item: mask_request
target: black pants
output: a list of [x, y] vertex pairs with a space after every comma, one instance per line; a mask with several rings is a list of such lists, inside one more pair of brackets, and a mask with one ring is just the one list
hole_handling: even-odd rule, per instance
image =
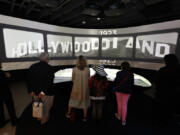
[[91, 101], [92, 105], [92, 118], [96, 120], [101, 120], [102, 118], [103, 110], [104, 100], [100, 101], [102, 100], [98, 101], [95, 101], [93, 100]]
[[17, 118], [16, 115], [13, 101], [11, 92], [9, 91], [7, 92], [5, 93], [7, 94], [2, 94], [0, 93], [1, 94], [0, 99], [0, 123], [3, 123], [5, 120], [4, 109], [3, 104], [5, 104], [7, 109], [12, 123], [16, 122]]

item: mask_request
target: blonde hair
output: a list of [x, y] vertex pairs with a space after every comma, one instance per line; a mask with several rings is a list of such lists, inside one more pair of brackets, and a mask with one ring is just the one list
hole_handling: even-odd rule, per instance
[[84, 56], [80, 55], [77, 60], [76, 63], [76, 67], [81, 70], [85, 70], [83, 69], [88, 66], [87, 63], [87, 61], [85, 57]]

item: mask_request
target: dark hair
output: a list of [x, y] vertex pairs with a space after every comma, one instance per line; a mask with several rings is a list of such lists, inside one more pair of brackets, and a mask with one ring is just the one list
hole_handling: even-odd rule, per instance
[[175, 54], [167, 54], [169, 55], [165, 55], [164, 60], [164, 61], [167, 67], [168, 66], [169, 67], [174, 66], [178, 66], [179, 64], [178, 60]]
[[130, 64], [129, 63], [125, 61], [126, 62], [122, 62], [121, 65], [122, 70], [130, 70]]

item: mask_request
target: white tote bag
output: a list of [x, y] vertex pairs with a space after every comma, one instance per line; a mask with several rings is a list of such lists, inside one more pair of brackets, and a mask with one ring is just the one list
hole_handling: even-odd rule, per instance
[[42, 118], [43, 116], [43, 104], [41, 100], [37, 101], [34, 101], [33, 104], [33, 112], [32, 116], [35, 118]]

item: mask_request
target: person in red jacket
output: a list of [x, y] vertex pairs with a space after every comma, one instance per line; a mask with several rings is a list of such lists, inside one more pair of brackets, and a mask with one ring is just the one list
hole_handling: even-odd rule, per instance
[[95, 120], [101, 120], [102, 118], [103, 107], [104, 101], [106, 98], [105, 94], [108, 87], [108, 81], [106, 76], [107, 76], [106, 72], [104, 71], [104, 67], [101, 65], [97, 65], [99, 66], [93, 66], [93, 68], [96, 72], [95, 75], [92, 76], [89, 81], [90, 93], [90, 97], [92, 105], [92, 118]]

